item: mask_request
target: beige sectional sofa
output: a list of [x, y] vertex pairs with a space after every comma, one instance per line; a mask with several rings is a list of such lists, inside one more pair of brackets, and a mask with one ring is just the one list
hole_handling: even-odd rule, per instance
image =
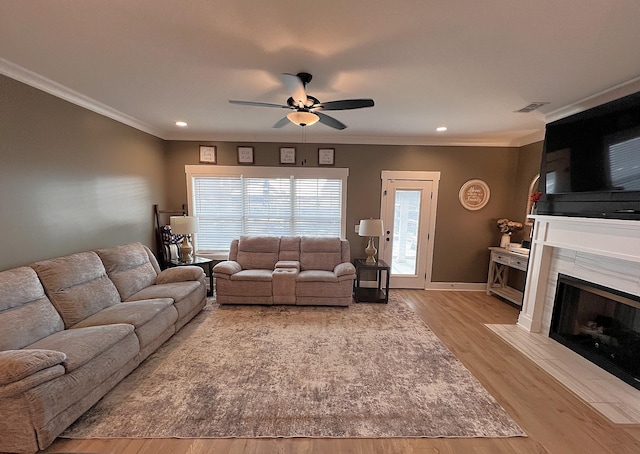
[[349, 306], [352, 300], [353, 282], [355, 278], [355, 269], [350, 260], [349, 242], [339, 238], [283, 236], [243, 236], [231, 242], [229, 260], [217, 264], [214, 268], [217, 302], [221, 304], [283, 304]]
[[33, 452], [47, 447], [66, 428], [203, 308], [206, 302], [206, 288], [204, 272], [200, 267], [179, 267], [160, 271], [156, 258], [146, 246], [137, 243], [113, 248], [81, 253], [39, 262], [32, 265], [0, 272], [0, 452]]

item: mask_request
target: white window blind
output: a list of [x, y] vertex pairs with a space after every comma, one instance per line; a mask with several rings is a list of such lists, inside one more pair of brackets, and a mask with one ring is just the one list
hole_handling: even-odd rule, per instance
[[188, 189], [191, 201], [189, 212], [199, 218], [199, 231], [196, 237], [196, 251], [203, 254], [228, 250], [231, 241], [241, 235], [296, 235], [344, 237], [347, 169], [289, 169], [252, 167], [249, 171], [239, 167], [217, 167], [212, 170], [210, 166], [186, 166]]

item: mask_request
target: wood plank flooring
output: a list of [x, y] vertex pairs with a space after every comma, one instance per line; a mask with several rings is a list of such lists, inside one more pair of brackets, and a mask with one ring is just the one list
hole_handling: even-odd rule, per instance
[[158, 439], [56, 440], [46, 453], [115, 453], [134, 454], [156, 453], [189, 454], [204, 453], [228, 454], [243, 453], [354, 453], [478, 454], [499, 453], [587, 453], [622, 454], [640, 453], [640, 426], [614, 424], [591, 408], [526, 357], [506, 343], [483, 324], [515, 324], [518, 310], [494, 297], [478, 292], [397, 290], [407, 303], [431, 328], [448, 347], [489, 391], [526, 433], [528, 437], [494, 439]]

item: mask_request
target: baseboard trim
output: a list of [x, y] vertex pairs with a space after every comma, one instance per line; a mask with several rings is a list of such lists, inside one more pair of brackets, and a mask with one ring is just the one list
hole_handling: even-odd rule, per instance
[[443, 291], [441, 290], [462, 291], [486, 291], [486, 283], [473, 283], [451, 282], [434, 282], [426, 284], [425, 290], [436, 290]]

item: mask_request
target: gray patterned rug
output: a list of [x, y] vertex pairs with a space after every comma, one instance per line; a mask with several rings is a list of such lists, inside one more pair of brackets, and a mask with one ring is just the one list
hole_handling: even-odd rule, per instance
[[66, 431], [62, 436], [68, 438], [110, 438], [321, 437], [505, 437], [525, 435], [505, 411], [411, 309], [393, 294], [389, 304], [354, 304], [348, 308], [279, 306], [219, 306], [211, 304]]

